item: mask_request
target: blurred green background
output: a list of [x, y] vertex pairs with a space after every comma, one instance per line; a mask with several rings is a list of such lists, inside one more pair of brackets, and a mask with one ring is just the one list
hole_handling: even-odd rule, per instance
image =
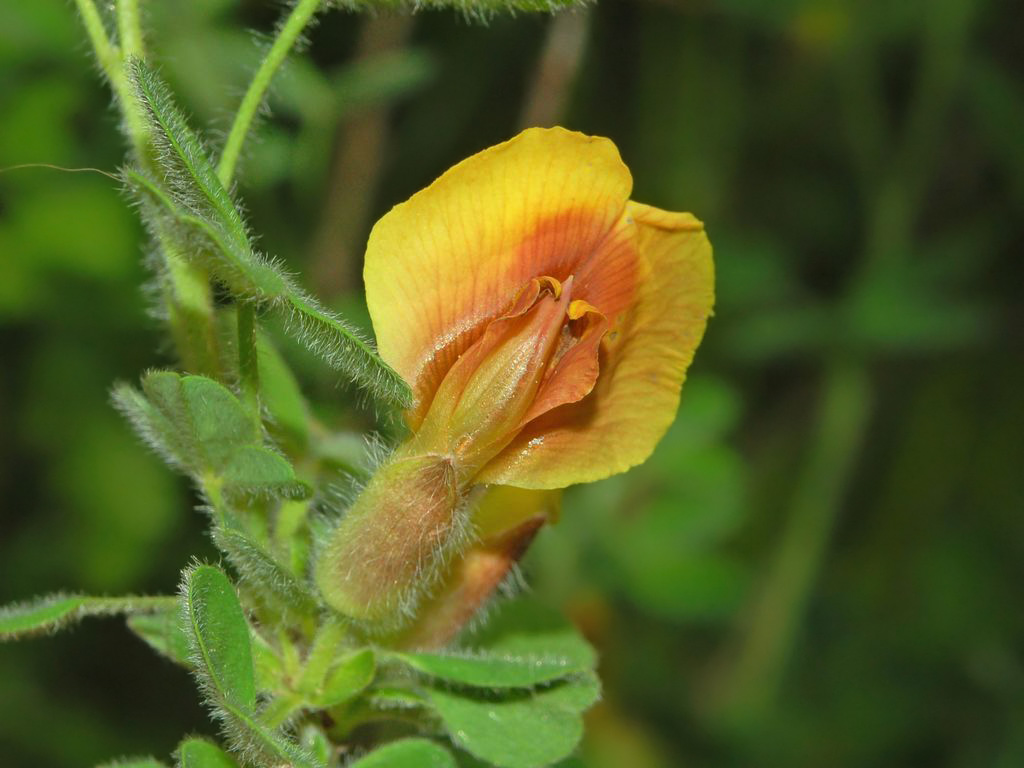
[[[317, 295], [359, 320], [361, 248], [371, 221], [462, 157], [510, 136], [527, 123], [557, 123], [614, 138], [635, 176], [635, 199], [696, 214], [706, 222], [716, 249], [719, 300], [675, 424], [649, 463], [625, 476], [567, 492], [562, 521], [539, 538], [522, 569], [534, 592], [568, 611], [601, 650], [605, 700], [591, 713], [583, 757], [590, 768], [707, 766], [1024, 766], [1024, 260], [1024, 5], [1007, 0], [603, 0], [585, 13], [493, 19], [486, 27], [445, 11], [408, 18], [329, 12], [277, 82], [269, 116], [245, 160], [239, 189], [264, 249], [285, 259]], [[215, 559], [189, 489], [141, 447], [108, 403], [110, 385], [171, 361], [168, 343], [147, 310], [140, 226], [114, 182], [98, 174], [22, 168], [0, 173], [0, 604], [63, 588], [95, 593], [172, 592], [189, 557]], [[212, 733], [187, 674], [154, 656], [116, 621], [91, 621], [67, 635], [0, 647], [0, 764], [6, 767], [88, 766], [124, 753], [169, 754], [184, 731]], [[110, 101], [69, 2], [0, 0], [0, 168], [31, 162], [116, 170], [125, 153]], [[253, 0], [155, 0], [145, 3], [152, 56], [215, 146], [281, 7]], [[287, 349], [323, 420], [360, 430], [372, 417], [316, 362]]]

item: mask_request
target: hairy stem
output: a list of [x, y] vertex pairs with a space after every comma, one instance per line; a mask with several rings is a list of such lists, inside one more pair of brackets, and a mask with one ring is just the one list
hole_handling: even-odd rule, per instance
[[230, 129], [217, 169], [218, 178], [226, 188], [233, 178], [242, 147], [254, 120], [262, 104], [272, 80], [305, 28], [319, 8], [321, 0], [298, 0], [279, 31], [266, 56], [257, 70], [243, 98]]
[[[76, 0], [76, 5], [97, 58], [104, 73], [110, 82], [121, 110], [125, 128], [134, 151], [141, 157], [148, 145], [148, 135], [146, 124], [124, 69], [124, 49], [112, 43], [108, 35], [99, 12], [93, 0]], [[141, 32], [135, 39], [141, 47]], [[118, 6], [120, 23], [120, 2]], [[137, 22], [137, 13], [133, 20]]]

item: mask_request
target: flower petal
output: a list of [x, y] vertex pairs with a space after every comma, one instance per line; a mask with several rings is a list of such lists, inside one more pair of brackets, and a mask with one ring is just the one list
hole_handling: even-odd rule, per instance
[[630, 201], [625, 216], [636, 224], [636, 242], [639, 255], [634, 306], [616, 323], [601, 343], [601, 371], [593, 392], [582, 400], [555, 409], [529, 423], [516, 440], [482, 470], [476, 481], [528, 488], [553, 488], [601, 479], [645, 461], [674, 418], [685, 373], [704, 331], [713, 304], [713, 269], [710, 244], [700, 222], [689, 214], [671, 213]]
[[492, 319], [504, 313], [529, 279], [545, 275], [564, 281], [579, 268], [583, 284], [590, 280], [590, 272], [582, 267], [594, 253], [608, 246], [623, 252], [617, 259], [601, 258], [599, 263], [615, 265], [628, 279], [602, 281], [603, 287], [619, 286], [606, 298], [597, 289], [579, 294], [604, 312], [608, 311], [600, 302], [626, 304], [622, 298], [632, 291], [632, 254], [617, 233], [632, 184], [630, 174], [610, 141], [558, 129], [529, 129], [507, 142], [488, 149], [454, 166], [426, 189], [391, 210], [376, 224], [369, 238], [364, 273], [368, 304], [381, 356], [412, 385], [418, 404], [407, 416], [411, 428], [417, 428], [443, 376]]

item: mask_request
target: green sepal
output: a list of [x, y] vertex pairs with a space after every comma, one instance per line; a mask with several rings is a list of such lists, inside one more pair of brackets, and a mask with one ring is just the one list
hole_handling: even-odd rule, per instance
[[227, 753], [212, 742], [200, 738], [190, 737], [180, 743], [177, 750], [178, 768], [238, 768], [238, 763]]
[[596, 676], [592, 673], [535, 690], [504, 690], [499, 697], [466, 689], [427, 688], [426, 696], [454, 743], [476, 757], [500, 768], [537, 768], [550, 765], [568, 756], [575, 750], [583, 734], [582, 712], [599, 698], [600, 686]]
[[175, 597], [97, 597], [57, 594], [0, 608], [0, 641], [13, 640], [55, 632], [91, 616], [108, 616], [124, 614], [150, 613], [175, 604]]
[[434, 742], [424, 738], [406, 738], [388, 744], [351, 763], [349, 768], [456, 768], [456, 763], [450, 752]]

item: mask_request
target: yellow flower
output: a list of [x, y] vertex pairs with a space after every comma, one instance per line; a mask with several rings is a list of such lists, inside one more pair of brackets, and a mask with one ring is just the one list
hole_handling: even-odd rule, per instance
[[496, 484], [532, 489], [554, 489], [604, 478], [644, 461], [674, 418], [685, 373], [704, 331], [714, 298], [711, 249], [701, 223], [690, 214], [667, 212], [629, 200], [633, 180], [611, 141], [558, 129], [532, 129], [457, 164], [427, 188], [385, 214], [370, 234], [364, 270], [368, 304], [381, 356], [414, 388], [415, 406], [405, 415], [411, 436], [347, 514], [321, 558], [318, 580], [330, 604], [348, 615], [375, 620], [413, 611], [421, 593], [437, 576], [446, 557], [463, 551], [471, 535], [464, 502], [473, 485]]

